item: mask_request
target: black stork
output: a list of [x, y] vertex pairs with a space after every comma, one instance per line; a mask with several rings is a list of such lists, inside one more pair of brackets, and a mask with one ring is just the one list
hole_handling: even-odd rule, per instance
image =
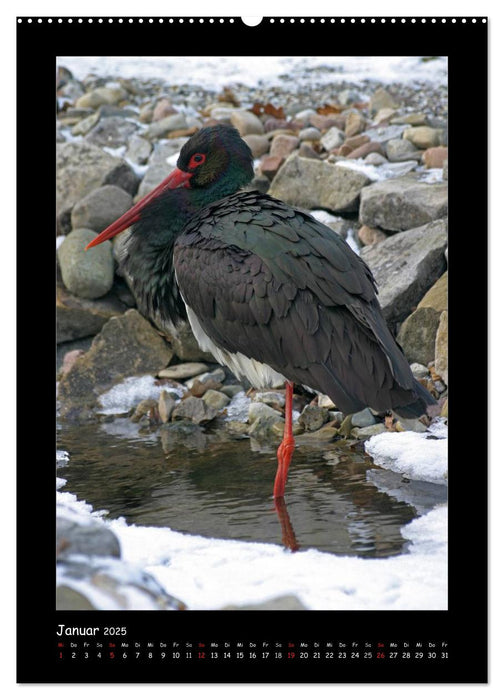
[[283, 499], [294, 443], [292, 431], [293, 382], [329, 395], [339, 409], [348, 415], [369, 406], [381, 413], [392, 409], [402, 417], [416, 417], [426, 412], [427, 405], [436, 403], [428, 391], [414, 379], [406, 359], [389, 330], [376, 297], [377, 287], [370, 269], [337, 233], [307, 214], [263, 193], [240, 190], [253, 178], [252, 153], [235, 128], [221, 125], [202, 128], [183, 146], [175, 168], [163, 182], [93, 240], [88, 248], [103, 242], [132, 226], [122, 260], [142, 313], [175, 325], [187, 317], [200, 347], [258, 389], [285, 383], [286, 392], [284, 437], [277, 451], [278, 464], [274, 487], [274, 500]]

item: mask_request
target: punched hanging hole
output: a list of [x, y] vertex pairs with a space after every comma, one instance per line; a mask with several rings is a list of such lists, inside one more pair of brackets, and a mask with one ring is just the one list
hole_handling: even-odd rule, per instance
[[259, 25], [261, 22], [263, 18], [262, 17], [252, 16], [247, 16], [245, 17], [241, 17], [242, 22], [246, 25], [250, 27], [254, 27]]

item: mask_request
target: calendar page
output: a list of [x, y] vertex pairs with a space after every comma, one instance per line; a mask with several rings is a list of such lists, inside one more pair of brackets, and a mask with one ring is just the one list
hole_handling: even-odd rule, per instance
[[[483, 17], [70, 17], [18, 17], [18, 343], [31, 346], [25, 312], [34, 305], [44, 331], [37, 345], [37, 458], [28, 460], [25, 401], [18, 402], [18, 682], [156, 682], [486, 683], [487, 676], [487, 437], [469, 426], [486, 426], [487, 366], [487, 20]], [[33, 393], [34, 377], [19, 369], [19, 400]], [[39, 231], [56, 222], [56, 257]], [[37, 177], [23, 175], [28, 163]]]

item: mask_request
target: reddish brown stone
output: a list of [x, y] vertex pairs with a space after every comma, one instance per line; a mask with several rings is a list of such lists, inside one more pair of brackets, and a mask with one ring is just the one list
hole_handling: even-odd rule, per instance
[[261, 162], [260, 167], [262, 174], [267, 176], [271, 180], [276, 174], [285, 160], [282, 156], [274, 155], [268, 155], [263, 158]]
[[288, 128], [289, 124], [286, 119], [281, 119], [273, 117], [268, 117], [264, 122], [264, 128], [265, 132], [269, 132], [278, 129], [283, 129]]
[[326, 130], [333, 126], [337, 126], [339, 128], [343, 130], [345, 127], [345, 118], [340, 116], [327, 116], [315, 114], [310, 117], [309, 123], [313, 126], [321, 130], [321, 131]]
[[168, 116], [177, 112], [172, 105], [169, 99], [165, 98], [161, 98], [155, 105], [152, 117], [152, 121], [158, 121]]
[[347, 155], [353, 151], [352, 147], [347, 145], [345, 142], [343, 145], [337, 148], [330, 151], [331, 154], [341, 156], [349, 156]]
[[295, 136], [280, 134], [273, 138], [270, 149], [270, 156], [280, 156], [285, 158], [296, 149], [299, 143], [299, 139]]
[[448, 157], [448, 149], [449, 148], [442, 146], [428, 148], [423, 154], [422, 159], [427, 169], [428, 168], [442, 168], [444, 162]]
[[368, 142], [355, 149], [349, 153], [347, 157], [353, 159], [362, 158], [373, 152], [377, 152], [384, 155], [382, 147], [379, 142]]

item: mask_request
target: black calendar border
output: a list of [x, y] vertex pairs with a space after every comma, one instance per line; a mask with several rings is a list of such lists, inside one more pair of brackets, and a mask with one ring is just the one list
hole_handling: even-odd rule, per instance
[[[485, 437], [479, 436], [476, 458], [463, 444], [469, 430], [467, 415], [473, 405], [471, 383], [477, 383], [476, 402], [480, 426], [487, 423], [487, 322], [480, 314], [470, 359], [478, 380], [467, 376], [461, 365], [462, 348], [467, 341], [466, 324], [473, 322], [465, 299], [478, 293], [480, 307], [487, 304], [487, 25], [481, 17], [433, 22], [411, 17], [361, 22], [361, 18], [311, 23], [308, 15], [304, 23], [264, 19], [259, 27], [247, 27], [236, 17], [231, 27], [228, 16], [212, 24], [186, 21], [142, 23], [95, 21], [47, 22], [47, 17], [21, 17], [17, 24], [18, 138], [17, 205], [17, 302], [18, 390], [17, 426], [18, 467], [17, 498], [17, 682], [321, 682], [328, 683], [423, 682], [482, 683], [487, 681], [487, 453]], [[142, 55], [183, 53], [174, 47], [189, 47], [186, 52], [196, 56], [199, 46], [208, 46], [209, 36], [222, 55], [260, 55], [266, 46], [268, 55], [300, 55], [292, 49], [299, 46], [304, 55], [353, 55], [365, 48], [369, 55], [447, 55], [449, 64], [449, 138], [451, 142], [449, 192], [449, 321], [451, 377], [449, 464], [449, 611], [182, 612], [64, 612], [55, 610], [54, 540], [55, 364], [51, 333], [55, 339], [54, 290], [55, 255], [50, 230], [55, 219], [54, 76], [55, 56], [95, 54]], [[442, 666], [317, 665], [289, 663], [271, 669], [248, 664], [196, 667], [129, 666], [56, 666], [56, 625], [128, 625], [128, 638], [235, 639], [389, 639], [432, 638], [448, 640], [450, 661]], [[26, 369], [33, 364], [32, 310], [35, 291], [45, 331], [37, 342], [37, 402], [41, 409], [35, 418], [26, 415], [23, 398], [33, 391], [33, 377]], [[477, 86], [479, 148], [467, 156], [460, 136], [468, 103], [473, 100]], [[467, 551], [473, 541], [481, 543], [471, 555], [470, 569], [466, 564]], [[465, 202], [478, 202], [477, 210], [467, 211]], [[466, 174], [469, 156], [473, 174], [478, 167], [479, 176]], [[36, 66], [33, 57], [33, 46], [37, 46]], [[480, 471], [476, 478], [474, 459]]]

